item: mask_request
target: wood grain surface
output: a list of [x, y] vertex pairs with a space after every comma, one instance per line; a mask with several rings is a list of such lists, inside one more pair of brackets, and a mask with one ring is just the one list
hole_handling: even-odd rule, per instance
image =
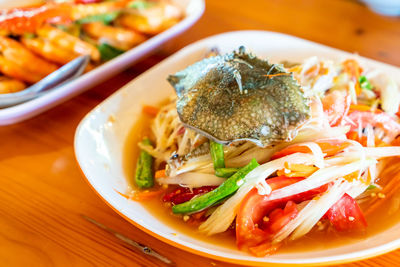
[[[33, 119], [12, 126], [0, 127], [0, 266], [163, 266], [160, 262], [128, 247], [113, 236], [83, 219], [81, 215], [86, 215], [114, 229], [135, 240], [148, 245], [157, 250], [176, 262], [178, 266], [187, 266], [194, 263], [198, 266], [234, 266], [191, 254], [166, 244], [144, 233], [123, 219], [107, 206], [92, 190], [87, 184], [76, 163], [73, 150], [73, 142], [75, 129], [83, 116], [108, 96], [133, 78], [175, 51], [196, 40], [215, 34], [227, 31], [253, 29], [277, 31], [297, 36], [395, 65], [400, 66], [400, 54], [398, 50], [400, 43], [400, 19], [377, 15], [364, 6], [355, 1], [335, 0], [253, 0], [249, 1], [229, 0], [206, 1], [206, 12], [197, 24], [181, 36], [165, 45], [157, 54], [138, 63], [134, 66], [99, 86]], [[400, 266], [400, 249], [388, 254], [367, 260], [352, 263], [345, 266]]]

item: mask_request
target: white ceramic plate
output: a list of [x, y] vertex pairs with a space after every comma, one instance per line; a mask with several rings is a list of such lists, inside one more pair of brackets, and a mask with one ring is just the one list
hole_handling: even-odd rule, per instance
[[0, 109], [0, 125], [5, 125], [19, 122], [37, 115], [61, 103], [66, 101], [92, 87], [100, 83], [131, 65], [152, 52], [163, 43], [183, 32], [195, 23], [201, 16], [204, 10], [204, 0], [172, 0], [185, 11], [185, 18], [174, 26], [142, 43], [114, 59], [109, 61], [86, 74], [40, 97], [13, 107]]
[[[122, 167], [123, 147], [128, 134], [141, 112], [142, 104], [156, 104], [175, 92], [166, 80], [167, 75], [182, 69], [188, 65], [200, 60], [209, 49], [216, 46], [222, 53], [229, 52], [243, 45], [255, 52], [258, 56], [268, 58], [274, 61], [285, 60], [299, 61], [307, 57], [315, 55], [325, 58], [339, 59], [354, 55], [291, 36], [276, 33], [260, 31], [238, 31], [214, 36], [195, 43], [185, 48], [147, 71], [111, 96], [87, 115], [80, 124], [76, 132], [75, 141], [75, 151], [77, 159], [90, 184], [99, 195], [117, 212], [125, 218], [148, 233], [170, 244], [197, 254], [235, 263], [250, 265], [262, 265], [266, 263], [287, 264], [320, 264], [337, 263], [355, 260], [373, 256], [387, 252], [400, 246], [400, 223], [381, 233], [356, 243], [333, 248], [300, 253], [281, 253], [265, 258], [257, 258], [242, 252], [197, 240], [180, 232], [168, 226], [156, 219], [138, 202], [128, 200], [118, 194], [115, 190], [122, 192], [128, 187]], [[396, 79], [400, 79], [400, 69], [364, 58], [359, 58], [362, 62], [376, 68], [380, 68]], [[109, 120], [110, 116], [116, 120]]]

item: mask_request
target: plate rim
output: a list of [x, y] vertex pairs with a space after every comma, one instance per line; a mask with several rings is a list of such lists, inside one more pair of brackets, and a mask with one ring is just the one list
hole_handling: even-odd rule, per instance
[[[260, 266], [267, 264], [274, 266], [290, 265], [313, 266], [319, 266], [329, 264], [335, 265], [345, 263], [362, 260], [378, 256], [400, 248], [400, 238], [391, 241], [382, 245], [354, 252], [336, 255], [337, 256], [328, 256], [318, 257], [319, 261], [294, 262], [290, 262], [283, 263], [267, 261], [260, 261], [257, 259], [268, 259], [253, 257], [255, 260], [248, 260], [231, 258], [213, 254], [186, 246], [182, 243], [187, 241], [178, 242], [155, 232], [133, 220], [115, 207], [99, 192], [91, 182], [80, 163], [80, 158], [78, 150], [78, 136], [82, 128], [85, 123], [93, 113], [100, 109], [102, 105], [109, 101], [124, 88], [135, 82], [137, 79], [151, 71], [158, 66], [179, 56], [183, 52], [208, 41], [227, 35], [244, 34], [265, 34], [278, 35], [295, 39], [315, 45], [337, 52], [351, 56], [355, 54], [312, 41], [287, 34], [272, 31], [254, 30], [245, 30], [241, 31], [230, 31], [210, 36], [199, 40], [184, 47], [147, 70], [133, 79], [127, 84], [116, 91], [97, 105], [87, 114], [86, 114], [77, 127], [74, 138], [74, 152], [76, 161], [87, 183], [92, 189], [109, 207], [126, 220], [141, 230], [163, 242], [175, 247], [197, 255], [220, 261], [243, 265]], [[372, 63], [397, 69], [400, 71], [399, 67], [365, 57], [361, 56], [359, 57]]]

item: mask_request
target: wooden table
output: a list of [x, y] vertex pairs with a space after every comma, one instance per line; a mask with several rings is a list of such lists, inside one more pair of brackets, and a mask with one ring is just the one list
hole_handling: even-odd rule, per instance
[[[180, 250], [155, 239], [131, 225], [112, 210], [97, 196], [87, 184], [76, 163], [73, 150], [73, 139], [76, 126], [86, 113], [120, 87], [174, 51], [194, 41], [210, 35], [233, 30], [255, 29], [276, 31], [290, 34], [392, 64], [400, 66], [400, 54], [398, 50], [400, 43], [400, 19], [380, 16], [373, 13], [364, 6], [354, 1], [336, 0], [327, 1], [315, 0], [257, 0], [249, 1], [229, 0], [208, 1], [205, 14], [196, 25], [180, 37], [169, 43], [156, 55], [143, 61], [99, 86], [35, 118], [19, 124], [0, 128], [0, 265], [5, 266], [62, 266], [101, 265], [160, 266], [160, 262], [128, 248], [116, 238], [83, 219], [81, 215], [86, 215], [97, 220], [135, 240], [142, 242], [161, 252], [176, 262], [178, 266], [187, 266], [194, 262], [199, 266], [228, 266], [228, 264], [217, 262]], [[349, 264], [349, 266], [395, 265], [400, 264], [400, 250], [388, 254], [360, 262]]]

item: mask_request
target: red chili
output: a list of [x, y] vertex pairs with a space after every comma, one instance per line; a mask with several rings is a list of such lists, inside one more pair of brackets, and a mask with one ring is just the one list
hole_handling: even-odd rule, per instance
[[176, 205], [177, 204], [183, 203], [188, 201], [195, 197], [195, 196], [210, 192], [216, 188], [218, 187], [214, 186], [202, 186], [204, 187], [195, 188], [191, 190], [190, 188], [180, 187], [169, 193], [165, 195], [164, 194], [163, 201], [166, 202], [171, 202]]

